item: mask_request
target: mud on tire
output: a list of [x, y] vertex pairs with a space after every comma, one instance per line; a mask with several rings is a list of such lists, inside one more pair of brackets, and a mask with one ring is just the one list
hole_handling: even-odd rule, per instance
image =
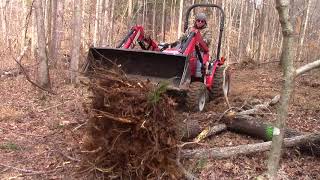
[[[209, 91], [209, 96], [211, 101], [212, 100], [221, 97], [223, 97], [223, 83], [224, 79], [223, 77], [223, 73], [226, 67], [225, 66], [221, 66], [219, 67], [218, 67], [215, 73], [214, 77], [214, 81], [212, 85], [211, 91]], [[226, 71], [225, 88], [229, 88], [227, 90], [227, 94], [229, 93], [230, 87], [230, 72], [228, 71]]]
[[208, 92], [206, 87], [204, 83], [200, 82], [194, 82], [190, 84], [187, 94], [186, 101], [186, 105], [188, 109], [189, 110], [193, 112], [198, 112], [203, 111], [204, 108], [206, 103], [208, 102]]

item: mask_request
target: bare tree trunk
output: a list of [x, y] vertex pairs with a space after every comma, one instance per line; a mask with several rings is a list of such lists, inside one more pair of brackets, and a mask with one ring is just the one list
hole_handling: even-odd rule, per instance
[[133, 12], [132, 14], [133, 10], [133, 1], [132, 0], [128, 0], [128, 7], [127, 22], [127, 29], [129, 29], [132, 24], [131, 25], [133, 18], [132, 20], [132, 16]]
[[97, 0], [96, 3], [95, 16], [94, 31], [93, 42], [94, 46], [97, 46], [98, 40], [98, 36], [99, 24], [100, 20], [99, 22], [100, 5], [100, 2], [103, 0]]
[[[57, 26], [56, 28], [56, 32], [53, 33], [56, 33], [56, 41], [54, 45], [54, 49], [55, 54], [54, 55], [56, 59], [55, 63], [57, 63], [57, 61], [60, 57], [60, 52], [59, 52], [61, 48], [61, 42], [64, 36], [63, 29], [65, 28], [63, 27], [64, 21], [64, 9], [65, 5], [64, 4], [64, 0], [57, 2], [57, 13], [56, 22]], [[54, 65], [55, 67], [55, 64]]]
[[[48, 44], [51, 44], [51, 34], [52, 30], [51, 32], [52, 25], [51, 27], [52, 19], [52, 0], [47, 0], [46, 8], [45, 10], [46, 22], [45, 26], [46, 24], [46, 37], [47, 35], [46, 39]], [[51, 50], [49, 47], [49, 61], [51, 61], [50, 50]]]
[[11, 29], [11, 25], [14, 24], [12, 21], [9, 20], [13, 19], [12, 17], [14, 13], [13, 12], [13, 1], [7, 0], [6, 1], [6, 6], [10, 8], [8, 8], [9, 10], [7, 11], [6, 9], [6, 25], [7, 23], [6, 28], [7, 28], [6, 33], [7, 31], [6, 42], [8, 43], [7, 47], [13, 47], [11, 46], [12, 44], [11, 33], [9, 32], [13, 29]]
[[74, 10], [73, 19], [74, 23], [73, 32], [73, 38], [72, 43], [73, 41], [72, 49], [71, 62], [70, 67], [70, 71], [71, 77], [70, 75], [71, 83], [76, 84], [78, 84], [79, 80], [77, 75], [79, 70], [79, 66], [80, 50], [81, 38], [82, 20], [81, 21], [82, 15], [81, 16], [82, 10], [82, 0], [75, 0], [74, 3]]
[[120, 29], [124, 29], [125, 27], [124, 26], [124, 22], [123, 24], [125, 16], [126, 15], [128, 10], [128, 6], [126, 6], [125, 9], [124, 9], [122, 14], [120, 18], [120, 22], [118, 18], [119, 26], [118, 24], [116, 32], [119, 32]]
[[111, 21], [111, 32], [109, 36], [110, 36], [110, 44], [114, 44], [114, 23], [115, 19], [114, 18], [115, 4], [115, 0], [111, 0], [111, 17], [110, 15]]
[[165, 42], [165, 29], [166, 21], [165, 23], [166, 17], [166, 0], [163, 0], [162, 13], [162, 22], [161, 26], [162, 36], [162, 41]]
[[310, 6], [312, 2], [312, 0], [307, 0], [307, 4], [306, 15], [303, 29], [300, 39], [300, 41], [298, 49], [298, 54], [297, 59], [298, 63], [301, 59], [302, 54], [303, 50], [303, 46], [306, 32], [307, 26], [308, 28], [309, 16], [310, 10]]
[[38, 36], [37, 38], [37, 26], [36, 13], [36, 9], [35, 7], [31, 7], [33, 8], [32, 15], [32, 36], [31, 40], [32, 38], [31, 45], [31, 55], [33, 59], [36, 59], [37, 57], [37, 46], [38, 48], [37, 40]]
[[98, 32], [99, 32], [99, 36], [98, 41], [99, 39], [98, 43], [100, 47], [101, 46], [103, 42], [104, 36], [103, 38], [104, 32], [105, 31], [106, 31], [104, 24], [105, 26], [105, 15], [104, 17], [106, 9], [105, 7], [106, 1], [107, 0], [101, 0], [101, 12], [99, 14], [100, 17], [99, 18], [100, 22], [99, 23], [100, 25], [99, 26], [100, 28]]
[[0, 14], [1, 20], [0, 18], [1, 22], [1, 32], [3, 32], [3, 34], [1, 34], [1, 39], [2, 37], [3, 42], [5, 42], [5, 33], [6, 29], [5, 18], [4, 3], [3, 1], [0, 1]]
[[58, 34], [57, 27], [58, 23], [57, 19], [58, 11], [58, 1], [54, 0], [52, 2], [52, 36], [51, 40], [49, 44], [49, 56], [51, 61], [55, 66], [57, 59], [57, 54], [58, 50], [57, 43], [57, 38]]
[[272, 147], [269, 155], [268, 164], [268, 174], [271, 179], [276, 179], [277, 173], [279, 167], [279, 163], [281, 156], [281, 151], [283, 142], [285, 123], [288, 114], [289, 104], [291, 96], [294, 86], [294, 80], [295, 70], [293, 64], [293, 58], [294, 54], [292, 46], [293, 42], [293, 30], [292, 26], [290, 22], [289, 13], [289, 4], [290, 4], [289, 0], [276, 0], [276, 6], [279, 16], [279, 20], [281, 24], [283, 37], [283, 42], [281, 58], [282, 63], [282, 67], [284, 75], [283, 80], [284, 78], [284, 83], [281, 91], [281, 95], [280, 104], [278, 110], [277, 122], [273, 132]]
[[255, 5], [256, 4], [252, 3], [252, 11], [250, 23], [250, 29], [248, 45], [248, 54], [250, 58], [254, 58], [255, 49], [254, 45], [254, 41], [255, 27], [255, 20], [256, 12]]
[[175, 26], [176, 18], [175, 13], [176, 15], [175, 11], [176, 13], [176, 0], [172, 0], [171, 3], [172, 9], [170, 17], [171, 17], [170, 28], [170, 35], [171, 33], [170, 39], [171, 43], [173, 41], [172, 37], [173, 38], [177, 37], [173, 34], [176, 32], [174, 28]]
[[182, 18], [183, 14], [183, 0], [180, 0], [180, 4], [179, 9], [180, 7], [179, 11], [179, 15], [178, 30], [178, 37], [176, 38], [180, 38], [181, 34], [182, 22], [183, 16]]
[[265, 25], [266, 8], [265, 2], [263, 3], [262, 4], [260, 17], [259, 30], [260, 30], [259, 33], [259, 38], [258, 55], [257, 60], [258, 62], [262, 62], [263, 56], [263, 52], [264, 46], [263, 48], [264, 43], [264, 39]]
[[[82, 32], [81, 30], [82, 38], [82, 48], [85, 50], [90, 49], [88, 48], [92, 45], [91, 34], [90, 32], [92, 23], [91, 24], [92, 17], [91, 19], [92, 11], [92, 1], [88, 0], [83, 0], [82, 3]], [[108, 30], [106, 28], [104, 32]], [[106, 37], [105, 35], [104, 37]]]
[[25, 44], [26, 40], [25, 33], [27, 28], [28, 28], [26, 23], [27, 21], [28, 7], [29, 7], [27, 2], [24, 0], [22, 1], [23, 15], [22, 13], [23, 22], [24, 23], [22, 23], [24, 27], [23, 28], [21, 32], [21, 41], [20, 43], [21, 53], [25, 47], [26, 43]]
[[239, 42], [241, 42], [241, 38], [242, 24], [243, 10], [243, 6], [246, 4], [242, 1], [244, 0], [241, 0], [240, 7], [241, 5], [240, 14], [239, 24], [238, 41], [237, 45], [238, 49], [238, 57], [237, 62], [241, 62], [241, 57], [242, 53], [241, 55], [242, 49], [242, 44]]
[[153, 13], [152, 28], [152, 35], [154, 39], [157, 39], [156, 34], [156, 17], [157, 11], [156, 13], [157, 0], [154, 0], [153, 9]]
[[132, 9], [133, 1], [132, 0], [128, 0], [128, 17], [131, 18], [132, 14]]
[[38, 81], [40, 86], [44, 88], [49, 89], [50, 87], [49, 70], [48, 65], [48, 60], [46, 54], [46, 47], [44, 23], [43, 6], [42, 8], [41, 0], [35, 0], [35, 8], [36, 12], [37, 28], [38, 50], [39, 60], [38, 77]]
[[[270, 41], [271, 41], [270, 46], [270, 51], [272, 52], [268, 53], [267, 52], [267, 56], [268, 60], [269, 58], [270, 60], [273, 55], [273, 58], [276, 58], [277, 50], [274, 55], [274, 49], [276, 43], [277, 43], [276, 39], [277, 41], [278, 28], [278, 24], [276, 19], [274, 18], [276, 17], [270, 16], [271, 20], [272, 19], [270, 23], [272, 23], [270, 27], [269, 33], [271, 34]], [[274, 10], [272, 9], [271, 9], [272, 11]]]
[[225, 50], [224, 54], [226, 54], [226, 59], [228, 59], [227, 63], [230, 63], [230, 33], [232, 29], [232, 17], [231, 2], [228, 0], [226, 0], [225, 4], [226, 12], [228, 12], [227, 15], [228, 18], [226, 20], [226, 29], [225, 27], [226, 31], [225, 41], [224, 45], [225, 43], [225, 48], [224, 48]]
[[[110, 20], [109, 15], [109, 11], [104, 11], [104, 16], [105, 18], [103, 19], [105, 27], [104, 26], [102, 33], [103, 31], [102, 39], [103, 39], [102, 43], [103, 45], [107, 45], [108, 44], [107, 39], [110, 29], [109, 31], [109, 23], [110, 25], [109, 18]], [[105, 5], [105, 7], [103, 8], [108, 9], [109, 7], [109, 0], [106, 0]], [[130, 24], [129, 22], [128, 26]]]
[[147, 5], [146, 0], [143, 0], [143, 8], [142, 19], [142, 23], [141, 23], [145, 28], [145, 18], [147, 14], [146, 12], [147, 10]]
[[146, 13], [147, 9], [147, 3], [145, 3], [145, 0], [137, 0], [135, 4], [134, 2], [135, 12], [133, 12], [134, 16], [133, 14], [133, 19], [131, 24], [139, 24], [144, 26], [144, 27], [146, 26], [145, 22], [146, 16], [145, 18], [147, 11]]
[[89, 1], [86, 3], [88, 4], [84, 3], [86, 8], [87, 7], [89, 10], [88, 17], [88, 21], [85, 26], [88, 30], [87, 30], [85, 38], [87, 36], [89, 44], [88, 45], [90, 46], [94, 44], [93, 42], [95, 41], [93, 41], [94, 35], [94, 31], [95, 15], [95, 6], [92, 5], [96, 3], [95, 2]]
[[[282, 50], [283, 36], [281, 31], [279, 30], [277, 41], [279, 45], [278, 46], [278, 50], [276, 56], [276, 58], [280, 58], [280, 54], [281, 54]], [[281, 59], [280, 59], [280, 63], [279, 63], [281, 66]]]
[[2, 1], [0, 2], [1, 8], [1, 24], [3, 35], [2, 34], [3, 40], [3, 41], [8, 48], [9, 46], [8, 29], [7, 12], [7, 8], [9, 1], [10, 0], [5, 0], [7, 1]]

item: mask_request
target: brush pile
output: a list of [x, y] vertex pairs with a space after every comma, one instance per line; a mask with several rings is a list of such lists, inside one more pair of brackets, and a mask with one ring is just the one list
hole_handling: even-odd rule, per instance
[[192, 132], [186, 132], [185, 127], [190, 125], [179, 118], [175, 117], [175, 104], [174, 100], [165, 94], [167, 86], [165, 83], [154, 87], [151, 83], [145, 82], [140, 82], [127, 79], [125, 75], [114, 71], [108, 70], [96, 69], [91, 78], [90, 88], [93, 94], [90, 111], [90, 118], [86, 135], [84, 139], [84, 143], [87, 154], [88, 161], [96, 168], [90, 168], [108, 178], [133, 179], [137, 179], [156, 178], [161, 176], [171, 179], [181, 178], [181, 174], [177, 169], [175, 161], [178, 149], [177, 145], [187, 134], [191, 136]]

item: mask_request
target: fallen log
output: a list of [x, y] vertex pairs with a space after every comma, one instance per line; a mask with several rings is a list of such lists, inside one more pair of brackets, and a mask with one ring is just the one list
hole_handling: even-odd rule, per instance
[[[263, 122], [261, 119], [249, 116], [243, 115], [242, 116], [236, 115], [237, 116], [229, 117], [226, 118], [222, 121], [227, 124], [227, 129], [230, 131], [242, 134], [249, 135], [249, 136], [264, 140], [265, 141], [271, 141], [274, 133], [279, 130], [271, 124]], [[314, 155], [320, 156], [320, 139], [313, 141], [313, 144], [307, 143], [301, 144], [300, 143], [298, 147], [301, 152], [303, 152]], [[285, 131], [285, 138], [292, 138], [298, 136], [304, 135], [305, 134], [292, 129], [286, 128]]]
[[[181, 153], [181, 157], [186, 158], [194, 158], [198, 159], [211, 158], [220, 159], [227, 158], [238, 155], [242, 154], [243, 155], [248, 154], [270, 150], [271, 146], [271, 141], [268, 142], [254, 144], [244, 145], [241, 145], [232, 147], [212, 148], [206, 149], [204, 148], [192, 150], [182, 150]], [[298, 146], [306, 144], [312, 144], [320, 141], [320, 134], [316, 133], [312, 134], [305, 135], [299, 136], [298, 136], [291, 138], [285, 138], [284, 141], [284, 147], [291, 147]]]

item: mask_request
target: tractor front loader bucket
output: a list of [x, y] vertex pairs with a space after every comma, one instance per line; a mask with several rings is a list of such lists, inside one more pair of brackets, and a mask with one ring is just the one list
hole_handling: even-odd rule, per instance
[[187, 57], [179, 54], [175, 55], [167, 54], [160, 52], [129, 49], [111, 48], [90, 48], [86, 65], [85, 70], [87, 72], [93, 71], [95, 67], [109, 69], [115, 68], [119, 68], [129, 76], [127, 77], [145, 80], [148, 79], [153, 82], [168, 81], [172, 87], [180, 87], [186, 80], [188, 69], [188, 64]]

